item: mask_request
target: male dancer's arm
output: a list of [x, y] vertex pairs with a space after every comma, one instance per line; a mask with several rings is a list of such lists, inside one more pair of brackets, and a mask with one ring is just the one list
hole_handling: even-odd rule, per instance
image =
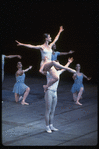
[[64, 55], [71, 54], [75, 52], [71, 50], [68, 52], [60, 52], [59, 56]]

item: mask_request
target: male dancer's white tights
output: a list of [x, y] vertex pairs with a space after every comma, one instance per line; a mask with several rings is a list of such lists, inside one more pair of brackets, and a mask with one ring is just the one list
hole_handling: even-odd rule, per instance
[[57, 103], [57, 91], [47, 90], [45, 93], [45, 102], [46, 106], [45, 117], [46, 126], [49, 126], [47, 125], [53, 124], [53, 122], [55, 110]]

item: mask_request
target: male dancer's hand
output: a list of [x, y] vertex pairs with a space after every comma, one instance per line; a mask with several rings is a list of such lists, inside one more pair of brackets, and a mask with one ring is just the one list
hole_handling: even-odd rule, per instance
[[75, 51], [70, 50], [69, 53], [70, 54], [74, 53]]

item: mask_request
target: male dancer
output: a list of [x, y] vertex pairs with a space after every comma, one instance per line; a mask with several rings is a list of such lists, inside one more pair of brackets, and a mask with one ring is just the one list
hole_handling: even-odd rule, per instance
[[[59, 79], [58, 81], [54, 83], [54, 84], [49, 87], [48, 88], [48, 89], [45, 93], [45, 102], [46, 106], [45, 117], [46, 126], [46, 130], [48, 133], [52, 133], [52, 131], [57, 131], [59, 130], [54, 127], [53, 126], [53, 122], [55, 110], [57, 103], [57, 90], [59, 82]], [[47, 84], [50, 80], [50, 78], [51, 80], [53, 76], [49, 73], [51, 72], [47, 72], [47, 76], [46, 74], [47, 80]], [[68, 63], [64, 66], [68, 67], [73, 60], [73, 58], [69, 58], [68, 61]], [[61, 74], [66, 70], [62, 69], [61, 70], [57, 70], [58, 77], [59, 75], [60, 77], [60, 73]], [[76, 72], [75, 70], [71, 70], [72, 73]]]
[[57, 57], [63, 55], [71, 54], [75, 52], [71, 50], [68, 52], [63, 52], [55, 51], [56, 49], [56, 45], [55, 43], [52, 47], [52, 55], [51, 60], [53, 61], [57, 61]]

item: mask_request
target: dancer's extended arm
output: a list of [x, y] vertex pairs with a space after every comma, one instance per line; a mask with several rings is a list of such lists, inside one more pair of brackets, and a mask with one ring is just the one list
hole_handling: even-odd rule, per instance
[[61, 32], [64, 31], [63, 26], [60, 26], [60, 27], [59, 31], [57, 35], [53, 41], [50, 45], [51, 48], [53, 45], [54, 43], [55, 45], [55, 43], [59, 38]]
[[62, 56], [60, 55], [65, 55], [74, 53], [75, 52], [71, 50], [68, 52], [59, 52], [61, 53], [58, 55]]
[[24, 46], [30, 48], [39, 49], [39, 50], [43, 47], [41, 45], [37, 45], [25, 44], [20, 42], [16, 40], [15, 41], [17, 42], [17, 46]]
[[23, 71], [23, 72], [27, 72], [28, 70], [32, 69], [32, 66], [28, 66], [30, 67], [24, 70]]
[[32, 68], [32, 66], [28, 66], [30, 67], [24, 70], [19, 70], [16, 72], [16, 76], [20, 76], [23, 75], [24, 72], [26, 72]]
[[19, 55], [10, 55], [6, 56], [5, 54], [5, 58], [13, 58], [17, 57], [17, 58], [21, 59], [21, 56]]
[[87, 77], [87, 76], [83, 74], [83, 77], [87, 79], [87, 80], [91, 80], [91, 77]]

